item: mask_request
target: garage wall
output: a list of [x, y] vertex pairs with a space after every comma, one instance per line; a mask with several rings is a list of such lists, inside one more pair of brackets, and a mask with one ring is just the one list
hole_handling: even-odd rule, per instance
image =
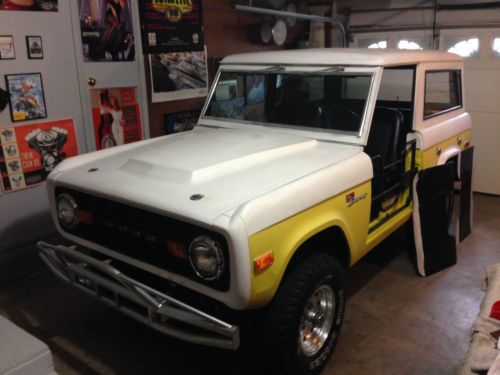
[[[4, 11], [0, 12], [0, 35], [13, 35], [14, 39], [16, 56], [16, 60], [0, 60], [0, 87], [5, 88], [4, 74], [19, 73], [41, 72], [43, 81], [48, 116], [47, 120], [53, 120], [67, 118], [73, 118], [76, 126], [80, 151], [85, 153], [85, 147], [80, 99], [78, 92], [76, 66], [72, 32], [70, 20], [69, 1], [59, 1], [59, 12], [44, 12]], [[0, 253], [16, 245], [35, 240], [55, 230], [49, 216], [46, 188], [44, 183], [35, 187], [24, 190], [5, 194], [0, 187]], [[44, 54], [44, 60], [28, 60], [25, 39], [25, 35], [42, 35]], [[10, 118], [10, 113], [8, 107], [0, 115], [0, 129], [13, 125]], [[23, 122], [15, 122], [16, 126]]]

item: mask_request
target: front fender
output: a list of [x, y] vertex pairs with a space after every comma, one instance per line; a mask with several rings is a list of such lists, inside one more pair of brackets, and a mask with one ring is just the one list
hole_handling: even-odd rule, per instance
[[[251, 282], [251, 292], [249, 307], [256, 308], [265, 306], [274, 296], [286, 271], [288, 265], [294, 254], [308, 239], [330, 227], [337, 227], [341, 229], [347, 240], [352, 262], [356, 261], [363, 255], [368, 231], [371, 195], [371, 182], [367, 181], [351, 189], [345, 191], [333, 197], [250, 236], [249, 243], [251, 262], [259, 256], [269, 251], [274, 251], [274, 262], [272, 266], [258, 275], [252, 269]], [[352, 205], [347, 196], [359, 198]], [[335, 252], [335, 244], [331, 243], [332, 251]]]

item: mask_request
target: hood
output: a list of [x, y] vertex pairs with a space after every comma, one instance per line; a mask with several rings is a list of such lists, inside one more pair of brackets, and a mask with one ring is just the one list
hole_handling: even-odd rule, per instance
[[[190, 221], [211, 225], [217, 217], [257, 197], [361, 152], [361, 147], [340, 144], [257, 129], [232, 129], [198, 126], [193, 131], [167, 136], [73, 158], [60, 164], [52, 176], [56, 183], [146, 208]], [[203, 196], [198, 200], [189, 199], [194, 195]], [[89, 173], [90, 169], [98, 170]]]

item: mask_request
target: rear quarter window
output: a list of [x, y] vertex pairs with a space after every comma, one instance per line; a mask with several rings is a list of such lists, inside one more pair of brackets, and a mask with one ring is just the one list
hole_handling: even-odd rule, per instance
[[461, 78], [460, 70], [447, 70], [445, 71], [427, 71], [425, 78], [425, 92], [424, 115], [424, 119], [427, 119], [448, 111], [462, 107]]

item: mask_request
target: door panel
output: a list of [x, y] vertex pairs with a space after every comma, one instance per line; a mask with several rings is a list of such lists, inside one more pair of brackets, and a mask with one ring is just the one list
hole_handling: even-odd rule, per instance
[[428, 276], [456, 263], [456, 245], [455, 238], [449, 234], [449, 218], [450, 208], [449, 197], [453, 190], [453, 185], [456, 167], [452, 162], [444, 165], [427, 169], [419, 172], [415, 178], [413, 196], [414, 201], [413, 220], [417, 268], [420, 276]]
[[[84, 126], [86, 137], [87, 148], [90, 150], [96, 150], [92, 110], [92, 102], [90, 94], [92, 89], [137, 87], [137, 98], [140, 108], [140, 114], [143, 132], [142, 137], [145, 138], [149, 137], [146, 84], [144, 79], [145, 73], [140, 34], [139, 12], [137, 2], [132, 0], [126, 3], [130, 5], [130, 12], [132, 20], [135, 43], [135, 61], [91, 62], [84, 61], [84, 57], [80, 27], [80, 10], [78, 1], [71, 1], [71, 12], [74, 28], [74, 40], [76, 51], [79, 87], [84, 117]], [[102, 2], [102, 0], [93, 0], [96, 4]], [[91, 79], [93, 84], [89, 84]]]

